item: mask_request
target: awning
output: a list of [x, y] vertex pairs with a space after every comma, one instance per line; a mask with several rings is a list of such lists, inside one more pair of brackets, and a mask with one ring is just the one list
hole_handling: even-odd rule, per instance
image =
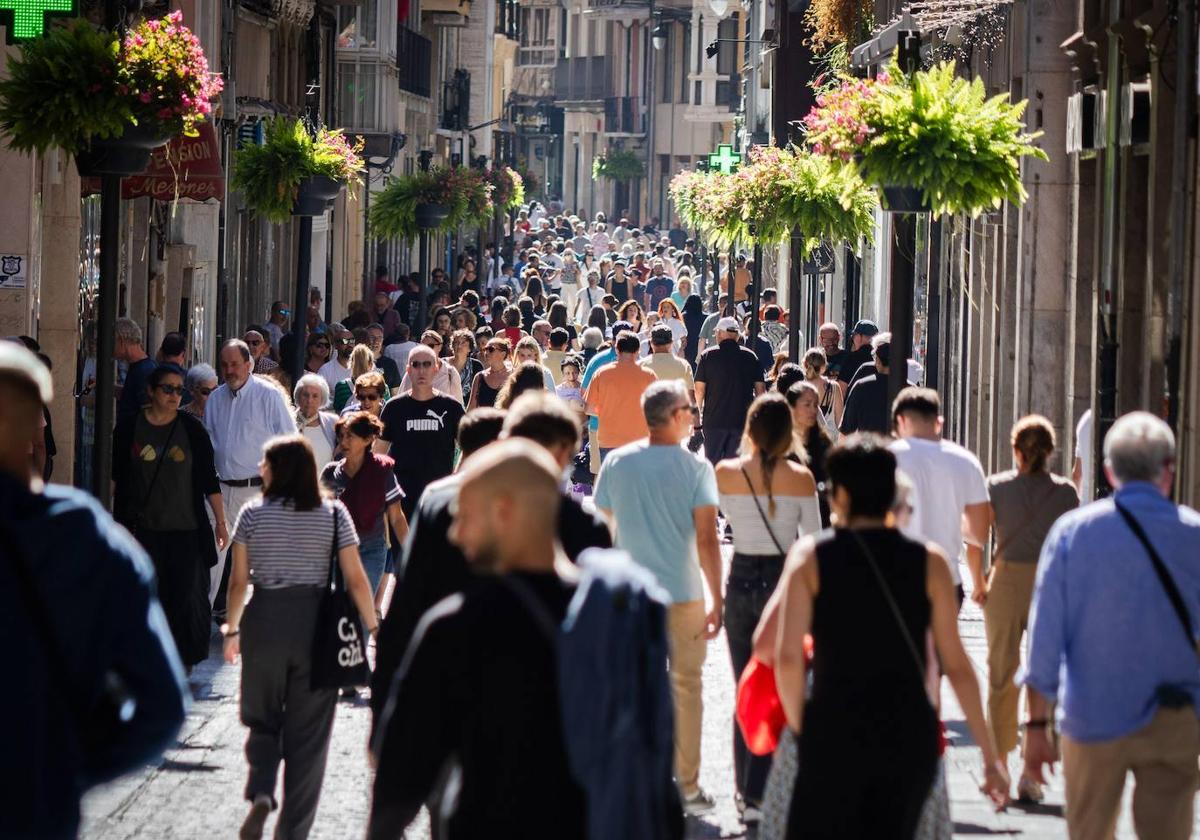
[[[144, 197], [165, 201], [185, 198], [200, 201], [224, 199], [224, 175], [220, 158], [220, 150], [214, 126], [210, 121], [200, 125], [198, 137], [177, 137], [153, 153], [149, 167], [143, 173], [125, 178], [122, 182], [122, 198], [128, 200]], [[100, 192], [100, 178], [84, 178], [82, 186], [84, 196]]]

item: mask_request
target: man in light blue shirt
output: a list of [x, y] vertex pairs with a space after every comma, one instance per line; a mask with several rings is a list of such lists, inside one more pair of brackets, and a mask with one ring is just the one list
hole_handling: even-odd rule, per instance
[[[721, 561], [716, 526], [718, 495], [713, 466], [681, 445], [691, 437], [694, 407], [681, 380], [665, 380], [652, 383], [641, 398], [650, 437], [616, 449], [607, 455], [596, 484], [595, 504], [614, 527], [616, 545], [629, 553], [635, 562], [652, 572], [673, 601], [668, 608], [669, 665], [675, 708], [675, 771], [686, 813], [697, 814], [713, 809], [713, 798], [699, 787], [702, 704], [701, 674], [708, 640], [716, 637], [722, 625]], [[712, 609], [705, 614], [704, 583], [711, 597]]]
[[[1031, 614], [1029, 663], [1021, 679], [1029, 690], [1030, 721], [1026, 723], [1025, 774], [1044, 783], [1043, 768], [1055, 758], [1047, 731], [1049, 706], [1057, 700], [1066, 786], [1066, 808], [1070, 836], [1080, 838], [1113, 838], [1127, 772], [1134, 774], [1133, 817], [1138, 837], [1166, 840], [1191, 836], [1194, 795], [1200, 783], [1200, 678], [1195, 629], [1200, 618], [1200, 513], [1169, 501], [1175, 475], [1175, 441], [1169, 425], [1149, 413], [1135, 412], [1118, 419], [1104, 440], [1105, 470], [1116, 494], [1060, 517], [1043, 544]], [[1184, 615], [1177, 612], [1149, 552], [1124, 515], [1141, 527], [1179, 594]]]

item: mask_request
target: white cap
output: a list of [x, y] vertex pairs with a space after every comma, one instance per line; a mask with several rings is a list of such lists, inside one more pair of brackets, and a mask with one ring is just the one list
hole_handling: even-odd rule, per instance
[[719, 319], [716, 325], [716, 331], [727, 331], [740, 332], [740, 327], [738, 322], [735, 318], [726, 316]]
[[10, 340], [2, 340], [0, 344], [0, 375], [12, 375], [26, 381], [34, 387], [43, 403], [48, 404], [52, 400], [53, 390], [50, 372], [40, 359], [21, 344]]

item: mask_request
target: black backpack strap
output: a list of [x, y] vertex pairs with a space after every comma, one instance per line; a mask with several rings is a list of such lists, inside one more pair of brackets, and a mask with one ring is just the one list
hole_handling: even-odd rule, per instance
[[1196, 650], [1196, 636], [1184, 599], [1161, 557], [1150, 541], [1143, 527], [1129, 511], [1114, 499], [1114, 506], [1136, 537], [1141, 542], [1147, 553], [1163, 588], [1177, 615], [1191, 649]]

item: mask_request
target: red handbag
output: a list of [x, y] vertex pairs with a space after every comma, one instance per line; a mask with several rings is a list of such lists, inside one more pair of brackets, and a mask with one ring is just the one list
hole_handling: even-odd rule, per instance
[[[773, 667], [752, 656], [738, 681], [735, 716], [747, 747], [752, 754], [763, 756], [772, 754], [778, 746], [780, 733], [786, 724], [786, 719], [776, 685]], [[804, 648], [806, 665], [812, 662], [812, 635], [805, 635]]]

